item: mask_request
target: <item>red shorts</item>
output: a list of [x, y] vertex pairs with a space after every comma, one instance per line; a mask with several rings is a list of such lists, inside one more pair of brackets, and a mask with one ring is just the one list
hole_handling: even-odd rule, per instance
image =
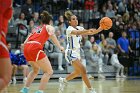
[[9, 51], [7, 47], [4, 43], [0, 41], [0, 58], [9, 58], [10, 56], [9, 55]]
[[41, 45], [37, 43], [28, 43], [24, 45], [24, 55], [27, 61], [35, 61], [35, 62], [39, 60], [44, 58], [45, 56], [46, 58], [46, 54], [44, 53], [42, 45]]

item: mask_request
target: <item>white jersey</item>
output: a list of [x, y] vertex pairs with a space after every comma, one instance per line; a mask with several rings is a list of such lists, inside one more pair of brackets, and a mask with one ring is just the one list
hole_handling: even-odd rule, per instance
[[75, 28], [71, 26], [70, 26], [66, 29], [67, 41], [67, 49], [73, 49], [71, 50], [76, 49], [80, 49], [80, 44], [82, 37], [81, 35], [73, 35], [70, 33], [74, 30], [82, 30], [80, 31], [84, 30], [84, 28], [80, 26], [78, 26]]
[[111, 61], [110, 59], [112, 65], [116, 64], [114, 63], [120, 64], [118, 58], [117, 54], [113, 54], [111, 57]]

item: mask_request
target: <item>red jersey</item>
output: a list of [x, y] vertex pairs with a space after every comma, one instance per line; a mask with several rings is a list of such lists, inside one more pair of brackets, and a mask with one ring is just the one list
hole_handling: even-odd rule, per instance
[[35, 31], [37, 32], [35, 32], [31, 35], [28, 37], [27, 41], [24, 46], [24, 55], [27, 61], [34, 61], [35, 62], [45, 57], [46, 55], [43, 50], [43, 47], [45, 43], [49, 38], [49, 36], [53, 34], [53, 32], [49, 31], [51, 32], [47, 31], [46, 26], [47, 25], [43, 25], [42, 29], [41, 26], [39, 29], [39, 27], [33, 30]]
[[36, 41], [40, 43], [42, 44], [40, 45], [44, 46], [45, 42], [49, 39], [50, 34], [46, 29], [46, 25], [43, 25], [42, 29], [41, 27], [37, 29], [34, 30], [37, 32], [35, 32], [29, 37], [27, 42], [30, 41]]
[[9, 54], [6, 43], [6, 36], [7, 32], [8, 24], [9, 19], [12, 17], [12, 0], [0, 0], [0, 58], [7, 58], [8, 57], [9, 59]]

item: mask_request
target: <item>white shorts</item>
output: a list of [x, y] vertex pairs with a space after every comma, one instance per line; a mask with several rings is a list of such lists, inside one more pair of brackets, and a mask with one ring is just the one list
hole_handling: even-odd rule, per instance
[[67, 61], [67, 62], [72, 64], [72, 62], [78, 59], [80, 60], [81, 59], [80, 54], [80, 49], [70, 50], [72, 49], [66, 49], [65, 52], [65, 58]]

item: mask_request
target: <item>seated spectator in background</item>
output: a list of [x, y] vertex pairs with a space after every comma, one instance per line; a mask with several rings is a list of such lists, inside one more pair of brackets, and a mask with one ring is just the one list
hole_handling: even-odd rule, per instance
[[91, 48], [92, 50], [92, 44], [96, 44], [94, 36], [92, 36], [88, 39], [90, 40], [86, 40], [84, 46], [84, 50], [87, 50], [84, 52], [88, 52]]
[[34, 30], [32, 30], [36, 28], [36, 27], [33, 20], [30, 20], [28, 27], [29, 33], [33, 33]]
[[46, 52], [48, 57], [55, 59], [57, 59], [58, 63], [58, 70], [62, 71], [65, 69], [62, 67], [63, 59], [63, 53], [52, 43], [53, 42], [49, 40], [49, 42], [48, 40], [45, 44], [45, 48], [47, 51]]
[[[27, 20], [25, 19], [25, 15], [22, 11], [19, 15], [19, 19], [18, 17], [15, 21], [15, 26], [17, 26], [18, 24], [22, 24], [26, 26], [27, 26]], [[21, 27], [21, 29], [25, 29], [23, 28]]]
[[89, 56], [87, 62], [92, 66], [97, 67], [98, 71], [98, 78], [104, 78], [106, 77], [102, 75], [103, 71], [102, 69], [103, 63], [103, 55], [98, 45], [97, 44], [93, 44], [92, 49], [92, 51], [91, 49], [89, 53], [90, 57]]
[[26, 15], [27, 23], [28, 24], [30, 20], [33, 16], [32, 14], [34, 13], [34, 9], [35, 9], [33, 4], [32, 1], [33, 0], [26, 0], [26, 3], [22, 6], [21, 11], [23, 13]]
[[15, 77], [17, 65], [15, 65], [15, 63], [18, 59], [16, 55], [15, 54], [11, 52], [11, 43], [9, 42], [7, 42], [7, 46], [9, 50], [10, 57], [12, 66], [12, 80], [9, 82], [12, 83], [12, 81], [15, 85], [16, 81], [16, 78]]
[[107, 41], [104, 39], [102, 42], [101, 41], [99, 46], [101, 47], [102, 54], [104, 55], [103, 59], [104, 61], [103, 62], [107, 65], [108, 64], [109, 54], [109, 47], [108, 49]]
[[108, 48], [109, 48], [109, 53], [112, 54], [114, 53], [114, 49], [116, 48], [116, 42], [113, 38], [114, 35], [113, 32], [109, 32], [109, 37], [106, 39]]
[[60, 31], [61, 36], [62, 35], [66, 35], [65, 31], [66, 33], [65, 29], [66, 31], [66, 26], [63, 25], [65, 24], [61, 22], [59, 23], [58, 24], [55, 28], [56, 31]]
[[32, 19], [34, 21], [34, 25], [37, 26], [39, 26], [40, 25], [39, 14], [38, 12], [34, 12], [34, 15]]
[[[21, 38], [21, 42], [23, 42], [25, 37], [27, 34], [27, 28], [26, 30], [27, 24], [27, 20], [25, 19], [25, 15], [22, 11], [19, 16], [20, 17], [15, 20], [15, 25], [17, 28], [17, 25], [19, 29], [18, 28], [17, 31], [18, 34], [18, 30], [19, 30], [19, 34]], [[25, 28], [25, 26], [26, 26], [26, 27]]]
[[64, 18], [61, 14], [58, 19], [58, 20], [55, 21], [54, 24], [56, 27], [55, 28], [57, 32], [59, 30], [61, 33], [61, 35], [65, 35], [66, 33], [65, 32], [66, 28], [66, 24], [64, 20]]
[[[121, 64], [120, 63], [118, 57], [119, 50], [117, 48], [116, 50], [115, 48], [114, 53], [111, 57], [111, 60], [110, 61], [113, 67], [114, 66], [116, 69], [116, 78], [121, 78], [119, 77], [125, 78], [126, 76], [124, 74], [124, 66]], [[121, 73], [121, 74], [120, 75], [120, 73]]]
[[27, 64], [27, 62], [23, 54], [23, 44], [22, 45], [21, 43], [20, 50], [15, 51], [15, 57], [14, 55], [15, 58], [14, 59], [16, 60], [12, 61], [13, 67], [13, 76], [12, 74], [13, 78], [13, 83], [16, 84], [16, 73], [18, 69], [23, 70], [23, 82], [24, 84], [27, 79], [27, 76], [29, 72], [29, 68]]

